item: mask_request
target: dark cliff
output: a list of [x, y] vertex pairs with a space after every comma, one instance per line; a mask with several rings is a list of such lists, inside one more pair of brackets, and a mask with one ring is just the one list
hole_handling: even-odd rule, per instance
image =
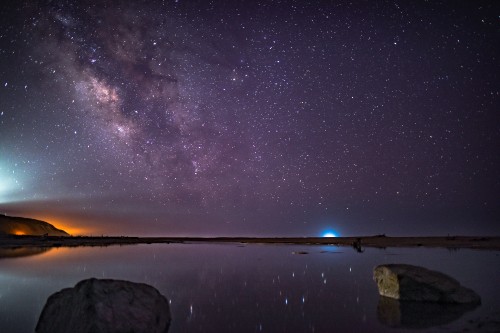
[[7, 216], [5, 215], [0, 215], [0, 235], [4, 234], [17, 235], [37, 235], [60, 236], [70, 236], [69, 234], [62, 230], [56, 228], [49, 223], [39, 220], [28, 218]]

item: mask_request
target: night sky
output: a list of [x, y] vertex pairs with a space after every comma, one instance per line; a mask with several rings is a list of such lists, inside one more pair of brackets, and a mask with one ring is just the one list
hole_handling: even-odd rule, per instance
[[500, 2], [489, 1], [178, 1], [12, 1], [2, 4], [0, 30], [0, 212], [44, 219], [73, 233], [116, 235], [176, 235], [317, 236], [329, 228], [340, 235], [377, 234], [397, 235], [500, 234]]

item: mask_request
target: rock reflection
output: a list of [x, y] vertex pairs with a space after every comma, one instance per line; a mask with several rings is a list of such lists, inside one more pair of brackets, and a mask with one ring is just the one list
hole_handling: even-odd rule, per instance
[[381, 296], [378, 303], [377, 312], [378, 319], [381, 323], [390, 327], [399, 328], [423, 329], [446, 324], [454, 321], [461, 317], [465, 313], [474, 309], [479, 305], [475, 304], [452, 304], [425, 302], [403, 301]]

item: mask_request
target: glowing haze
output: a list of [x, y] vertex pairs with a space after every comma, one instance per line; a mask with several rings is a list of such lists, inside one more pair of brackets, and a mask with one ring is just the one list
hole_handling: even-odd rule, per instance
[[490, 234], [499, 232], [499, 87], [498, 5], [495, 1], [456, 3], [402, 1], [390, 2], [225, 1], [152, 1], [148, 2], [90, 1], [15, 2], [3, 6], [0, 39], [0, 212], [44, 219], [71, 233], [122, 235], [318, 235], [330, 228], [338, 235], [361, 234]]

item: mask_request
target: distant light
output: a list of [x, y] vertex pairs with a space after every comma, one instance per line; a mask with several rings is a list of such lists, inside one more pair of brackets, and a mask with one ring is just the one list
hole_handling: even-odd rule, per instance
[[337, 237], [337, 234], [332, 231], [325, 231], [322, 235], [322, 237]]

